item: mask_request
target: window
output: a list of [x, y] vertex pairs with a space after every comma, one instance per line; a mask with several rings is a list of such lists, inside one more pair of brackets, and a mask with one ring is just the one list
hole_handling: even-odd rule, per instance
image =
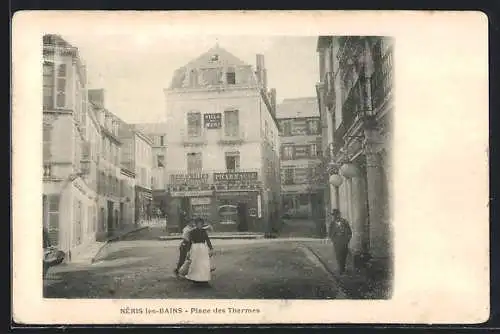
[[310, 173], [309, 168], [295, 168], [294, 175], [294, 184], [308, 184], [309, 182]]
[[294, 158], [297, 159], [306, 159], [310, 157], [310, 145], [295, 145], [294, 154]]
[[147, 184], [147, 173], [145, 168], [143, 166], [140, 170], [141, 175], [140, 179], [141, 181], [141, 185], [143, 186]]
[[239, 134], [239, 117], [238, 110], [226, 110], [224, 113], [224, 119], [225, 135], [228, 136], [238, 136]]
[[225, 154], [225, 158], [226, 168], [228, 171], [235, 171], [239, 170], [240, 164], [240, 153], [238, 152], [228, 152]]
[[231, 67], [227, 69], [226, 76], [226, 80], [227, 84], [234, 84], [236, 83], [235, 76], [235, 72], [234, 68], [231, 68]]
[[49, 126], [44, 126], [43, 129], [43, 160], [46, 161], [51, 159], [51, 140], [52, 128]]
[[194, 173], [200, 173], [202, 170], [202, 157], [201, 153], [187, 153], [187, 170], [189, 174]]
[[194, 69], [190, 71], [189, 78], [190, 87], [194, 87], [198, 86], [198, 72]]
[[158, 168], [162, 168], [165, 167], [164, 164], [164, 157], [165, 159], [164, 155], [157, 155], [157, 166]]
[[66, 106], [66, 64], [61, 64], [58, 66], [57, 73], [57, 79], [56, 84], [57, 82], [56, 89], [57, 89], [56, 96], [56, 105], [57, 107], [62, 108]]
[[281, 149], [283, 150], [282, 155], [283, 156], [283, 160], [292, 160], [294, 157], [294, 147], [291, 145], [286, 145]]
[[319, 128], [319, 120], [309, 120], [307, 121], [308, 131], [309, 135], [316, 135], [320, 133]]
[[47, 109], [52, 109], [54, 106], [54, 82], [55, 84], [54, 75], [54, 64], [46, 61], [43, 65], [43, 107]]
[[208, 85], [218, 85], [222, 83], [222, 78], [223, 80], [222, 73], [223, 75], [222, 68], [207, 68], [202, 70], [201, 74], [202, 76], [203, 84]]
[[161, 137], [160, 135], [160, 146], [164, 146], [164, 137], [166, 137], [162, 135]]
[[156, 184], [156, 180], [155, 177], [152, 176], [151, 179], [151, 188], [154, 189]]
[[307, 123], [305, 119], [295, 119], [293, 122], [291, 129], [291, 134], [292, 136], [301, 135], [306, 135], [308, 134], [308, 130]]
[[47, 210], [47, 230], [49, 234], [49, 238], [52, 245], [57, 246], [59, 245], [59, 199], [60, 199], [59, 195], [48, 195], [44, 197], [47, 202], [46, 206]]
[[196, 137], [201, 136], [201, 128], [202, 124], [201, 119], [201, 113], [197, 112], [190, 112], [187, 114], [188, 130], [188, 136], [191, 137]]
[[292, 121], [290, 120], [282, 120], [280, 126], [280, 134], [284, 136], [291, 136], [292, 130]]
[[317, 144], [311, 144], [310, 147], [310, 157], [313, 157], [314, 158], [318, 156], [318, 151]]
[[284, 185], [289, 185], [293, 184], [294, 176], [294, 170], [291, 168], [285, 168], [283, 169], [282, 170], [282, 181]]

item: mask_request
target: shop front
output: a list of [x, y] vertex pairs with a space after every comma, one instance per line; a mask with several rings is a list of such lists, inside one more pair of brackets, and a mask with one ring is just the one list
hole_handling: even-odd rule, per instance
[[152, 190], [138, 186], [135, 186], [135, 223], [140, 225], [144, 221], [150, 220], [152, 216], [152, 199], [153, 201]]

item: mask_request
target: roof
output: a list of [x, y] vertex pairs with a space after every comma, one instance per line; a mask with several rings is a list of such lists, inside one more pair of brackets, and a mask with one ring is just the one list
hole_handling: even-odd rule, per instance
[[312, 117], [319, 117], [320, 115], [319, 109], [316, 97], [303, 97], [305, 98], [300, 98], [284, 99], [283, 102], [277, 105], [276, 116], [278, 119], [289, 118]]
[[134, 127], [143, 133], [147, 135], [161, 135], [166, 133], [166, 123], [141, 123], [137, 124], [133, 124]]
[[177, 88], [181, 87], [183, 82], [185, 79], [188, 72], [192, 69], [198, 69], [220, 67], [228, 67], [232, 66], [237, 67], [250, 67], [250, 66], [226, 50], [217, 45], [215, 46], [183, 66], [175, 70], [170, 87], [173, 88]]

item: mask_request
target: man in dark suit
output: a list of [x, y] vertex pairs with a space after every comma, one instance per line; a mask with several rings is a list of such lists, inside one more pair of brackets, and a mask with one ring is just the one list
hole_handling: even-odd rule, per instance
[[332, 215], [332, 219], [329, 230], [330, 234], [330, 238], [332, 242], [334, 247], [338, 265], [340, 273], [343, 273], [345, 271], [345, 267], [348, 250], [349, 243], [352, 237], [352, 231], [349, 224], [347, 220], [341, 217], [340, 211], [337, 209], [333, 209], [331, 215]]

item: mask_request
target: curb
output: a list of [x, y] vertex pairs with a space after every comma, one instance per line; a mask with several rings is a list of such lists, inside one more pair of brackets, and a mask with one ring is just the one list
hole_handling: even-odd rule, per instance
[[95, 263], [97, 260], [99, 256], [106, 246], [113, 242], [118, 241], [124, 237], [132, 233], [133, 233], [150, 228], [147, 226], [143, 226], [123, 233], [123, 234], [112, 237], [107, 239], [99, 249], [91, 260], [91, 264]]
[[[212, 240], [234, 240], [238, 239], [243, 240], [247, 240], [264, 239], [264, 235], [248, 236], [240, 236], [230, 235], [228, 236], [210, 236], [211, 241]], [[182, 236], [161, 236], [157, 238], [160, 240], [182, 240]]]
[[355, 299], [355, 297], [344, 288], [342, 281], [338, 275], [338, 274], [331, 270], [328, 266], [317, 253], [317, 252], [313, 250], [310, 246], [300, 243], [299, 246], [309, 251], [318, 261], [322, 266], [325, 271], [329, 273], [330, 277], [334, 280], [339, 289], [339, 294], [344, 296], [342, 297], [344, 298]]

